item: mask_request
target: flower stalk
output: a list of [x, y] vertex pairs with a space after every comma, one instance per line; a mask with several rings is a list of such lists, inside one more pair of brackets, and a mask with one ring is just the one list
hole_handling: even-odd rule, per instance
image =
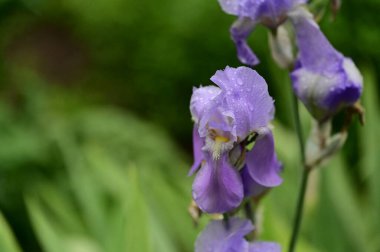
[[293, 94], [293, 107], [295, 122], [295, 127], [299, 144], [301, 156], [302, 168], [302, 177], [301, 184], [296, 207], [296, 212], [295, 214], [293, 228], [288, 251], [293, 252], [295, 249], [299, 233], [302, 220], [304, 205], [305, 196], [306, 194], [308, 181], [311, 168], [306, 165], [306, 160], [305, 145], [299, 111], [299, 106], [297, 97]]

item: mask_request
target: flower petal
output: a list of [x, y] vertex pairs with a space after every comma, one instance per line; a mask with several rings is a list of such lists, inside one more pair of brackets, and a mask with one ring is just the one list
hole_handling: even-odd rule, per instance
[[343, 107], [354, 104], [360, 98], [362, 91], [363, 80], [359, 71], [351, 59], [345, 58], [342, 54], [335, 50], [323, 34], [314, 20], [311, 14], [304, 8], [299, 8], [290, 13], [291, 20], [296, 30], [297, 43], [299, 48], [299, 58], [295, 69], [291, 75], [294, 90], [297, 96], [305, 105], [310, 112], [317, 120], [322, 121], [330, 117]]
[[333, 47], [321, 31], [318, 25], [314, 20], [313, 16], [304, 8], [297, 8], [289, 14], [289, 16], [296, 31], [296, 36], [299, 53], [299, 60], [302, 65], [302, 67], [313, 70], [313, 72], [320, 73], [335, 72], [339, 70], [343, 55], [334, 49]]
[[224, 12], [234, 15], [238, 15], [239, 11], [239, 2], [240, 4], [241, 0], [218, 0], [218, 1], [222, 8]]
[[268, 188], [268, 187], [263, 186], [255, 181], [251, 176], [249, 173], [248, 168], [245, 166], [240, 172], [242, 179], [244, 191], [244, 196], [245, 198], [250, 197], [254, 197], [258, 196], [262, 194], [269, 189]]
[[213, 160], [209, 153], [205, 153], [206, 161], [197, 174], [193, 184], [193, 198], [202, 211], [209, 213], [222, 213], [227, 212], [239, 206], [243, 198], [243, 188], [241, 179], [237, 170], [232, 167], [228, 160], [228, 153], [224, 154], [219, 160]]
[[188, 174], [188, 176], [190, 176], [194, 174], [198, 169], [200, 167], [201, 163], [204, 158], [202, 150], [202, 148], [204, 145], [204, 141], [199, 135], [197, 126], [194, 126], [193, 131], [193, 150], [194, 162]]
[[218, 70], [212, 78], [210, 79], [221, 88], [225, 94], [225, 100], [228, 106], [233, 113], [235, 121], [237, 136], [243, 139], [251, 132], [256, 129], [267, 126], [269, 122], [273, 119], [274, 111], [273, 99], [269, 96], [267, 84], [263, 78], [255, 71], [247, 67], [241, 67], [235, 68], [227, 67], [224, 71]]
[[231, 37], [235, 44], [237, 51], [237, 55], [239, 60], [244, 64], [252, 66], [259, 64], [259, 60], [250, 47], [247, 42], [248, 37], [254, 29], [257, 22], [249, 18], [243, 17], [234, 22], [230, 30]]
[[215, 220], [211, 221], [198, 237], [196, 241], [195, 248], [195, 252], [248, 252], [248, 248], [249, 244], [243, 237], [252, 231], [253, 231], [254, 227], [250, 221], [234, 217], [229, 220], [228, 230], [223, 220]]
[[249, 247], [249, 252], [281, 252], [281, 247], [279, 244], [272, 242], [253, 242]]
[[281, 164], [278, 160], [275, 152], [273, 136], [271, 130], [265, 134], [259, 137], [254, 146], [252, 150], [247, 153], [246, 160], [246, 164], [250, 175], [254, 181], [263, 186], [270, 187], [277, 186], [282, 183], [282, 179], [279, 175], [281, 168]]
[[212, 86], [208, 86], [204, 87], [196, 88], [194, 86], [193, 91], [193, 92], [190, 103], [190, 110], [193, 118], [196, 123], [198, 123], [206, 110], [207, 110], [210, 105], [211, 102], [219, 95], [221, 91], [218, 87]]

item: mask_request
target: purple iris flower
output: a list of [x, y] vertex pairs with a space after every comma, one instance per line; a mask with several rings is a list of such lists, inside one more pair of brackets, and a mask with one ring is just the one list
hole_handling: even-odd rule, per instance
[[251, 32], [252, 32], [256, 25], [263, 24], [271, 29], [275, 29], [287, 19], [288, 12], [298, 5], [306, 3], [308, 0], [218, 0], [222, 8], [226, 13], [238, 16], [238, 20], [233, 24], [230, 30], [231, 36], [236, 46], [239, 60], [244, 64], [251, 65], [255, 65], [260, 62], [247, 43], [247, 39]]
[[[277, 158], [275, 153], [273, 137], [269, 125], [274, 115], [273, 99], [269, 96], [266, 82], [257, 72], [247, 67], [232, 68], [226, 67], [225, 71], [218, 71], [211, 79], [217, 86], [195, 88], [191, 100], [190, 108], [195, 125], [193, 133], [194, 155], [194, 163], [189, 173], [190, 175], [197, 172], [193, 185], [193, 198], [202, 211], [210, 213], [222, 213], [230, 211], [239, 206], [244, 197], [244, 188], [243, 181], [248, 180], [240, 176], [249, 176], [249, 181], [253, 181], [261, 186], [270, 187], [278, 186], [282, 181], [279, 175], [281, 165]], [[249, 152], [243, 145], [247, 138], [256, 135], [256, 144]], [[245, 174], [239, 172], [238, 159], [246, 168]]]
[[359, 71], [351, 59], [343, 56], [340, 52], [336, 51], [326, 38], [309, 12], [305, 8], [300, 8], [290, 13], [290, 18], [296, 30], [296, 38], [299, 50], [299, 56], [294, 70], [291, 75], [294, 90], [297, 96], [305, 105], [310, 112], [317, 120], [322, 121], [326, 120], [343, 107], [351, 105], [358, 101], [361, 95], [363, 86], [363, 79]]
[[277, 243], [269, 242], [256, 242], [250, 243], [243, 237], [254, 230], [254, 227], [250, 221], [234, 217], [228, 220], [228, 225], [225, 225], [224, 220], [217, 220], [211, 221], [202, 233], [198, 237], [195, 246], [195, 252], [281, 252], [281, 247]]

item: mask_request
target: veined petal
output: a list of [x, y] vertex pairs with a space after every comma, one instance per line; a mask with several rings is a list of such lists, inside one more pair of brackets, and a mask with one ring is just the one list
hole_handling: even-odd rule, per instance
[[244, 64], [252, 66], [259, 64], [259, 60], [250, 47], [247, 42], [248, 37], [255, 28], [257, 22], [251, 19], [246, 17], [242, 17], [235, 21], [231, 27], [230, 30], [231, 37], [236, 47], [238, 59]]
[[254, 146], [252, 150], [247, 153], [246, 160], [246, 164], [250, 175], [254, 181], [263, 186], [268, 187], [274, 187], [279, 185], [282, 183], [282, 179], [279, 175], [281, 168], [281, 164], [278, 160], [275, 152], [273, 135], [271, 131], [268, 131], [267, 133], [259, 137]]
[[250, 244], [249, 248], [249, 252], [281, 252], [281, 247], [279, 244], [272, 242], [254, 242]]
[[211, 221], [198, 237], [195, 246], [195, 252], [248, 252], [249, 243], [243, 237], [252, 231], [253, 231], [254, 227], [250, 221], [234, 217], [229, 220], [228, 230], [223, 220], [217, 220]]
[[202, 211], [209, 213], [222, 213], [227, 212], [239, 206], [243, 198], [243, 188], [240, 176], [237, 170], [229, 163], [227, 154], [224, 154], [219, 160], [215, 160], [207, 153], [205, 154], [206, 162], [198, 172], [193, 184], [193, 198]]
[[224, 71], [218, 70], [211, 79], [215, 83], [222, 89], [225, 94], [225, 101], [229, 109], [233, 112], [235, 123], [237, 136], [243, 139], [252, 131], [261, 127], [265, 127], [273, 119], [274, 111], [273, 99], [269, 96], [267, 84], [263, 78], [255, 71], [247, 67], [241, 67], [235, 68], [227, 67]]
[[204, 145], [204, 141], [200, 136], [198, 131], [198, 127], [195, 125], [193, 129], [193, 150], [194, 162], [188, 174], [188, 176], [190, 176], [194, 174], [198, 169], [200, 166], [203, 159], [204, 161], [203, 151], [202, 153], [202, 148]]

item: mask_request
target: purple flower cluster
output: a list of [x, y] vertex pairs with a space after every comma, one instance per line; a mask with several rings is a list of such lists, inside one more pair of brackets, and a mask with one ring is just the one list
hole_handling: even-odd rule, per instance
[[291, 76], [293, 83], [293, 89], [298, 98], [303, 102], [314, 118], [320, 121], [324, 121], [328, 119], [342, 108], [352, 105], [361, 97], [363, 81], [359, 71], [351, 59], [344, 57], [342, 54], [335, 50], [323, 34], [314, 20], [312, 15], [302, 6], [308, 1], [302, 0], [218, 0], [222, 8], [226, 13], [238, 16], [238, 20], [233, 24], [230, 31], [232, 39], [235, 43], [238, 57], [242, 63], [249, 65], [255, 65], [260, 62], [247, 43], [247, 39], [257, 24], [262, 24], [273, 30], [286, 21], [290, 20], [295, 30], [299, 54]]
[[[266, 82], [257, 72], [248, 67], [226, 68], [217, 72], [210, 79], [217, 85], [195, 88], [191, 99], [190, 108], [194, 124], [193, 137], [194, 163], [188, 175], [196, 174], [192, 188], [193, 199], [201, 211], [208, 213], [220, 213], [229, 214], [240, 207], [249, 197], [261, 196], [270, 188], [280, 185], [282, 181], [280, 175], [282, 167], [276, 156], [273, 136], [270, 123], [274, 117], [274, 102], [269, 94]], [[363, 79], [359, 71], [351, 59], [344, 56], [332, 46], [321, 31], [310, 12], [305, 7], [308, 0], [218, 0], [223, 10], [239, 17], [230, 30], [231, 36], [236, 46], [238, 58], [242, 63], [253, 66], [260, 62], [247, 43], [247, 38], [257, 25], [261, 24], [271, 29], [271, 41], [272, 54], [278, 65], [289, 68], [294, 93], [303, 103], [317, 122], [319, 129], [327, 129], [332, 117], [343, 108], [353, 106], [360, 98], [363, 86]], [[227, 217], [223, 220], [212, 221], [199, 236], [196, 243], [196, 252], [278, 252], [282, 249], [278, 244], [269, 242], [248, 242], [244, 237], [255, 229], [249, 220]], [[330, 130], [326, 130], [315, 135], [319, 138], [323, 135], [322, 144], [317, 143], [314, 149], [317, 163], [336, 152], [344, 142], [346, 134], [330, 136]], [[292, 44], [283, 25], [288, 20], [294, 29], [298, 53], [297, 58], [292, 55]], [[307, 154], [305, 168], [311, 158]]]
[[[274, 113], [273, 99], [269, 96], [266, 81], [255, 71], [246, 67], [232, 68], [228, 67], [223, 71], [219, 71], [210, 79], [218, 86], [211, 86], [195, 88], [192, 95], [190, 107], [193, 119], [195, 123], [193, 135], [194, 153], [194, 164], [190, 171], [190, 175], [197, 172], [193, 185], [193, 198], [201, 210], [208, 213], [224, 213], [239, 207], [244, 197], [259, 193], [264, 188], [278, 186], [282, 181], [280, 175], [281, 165], [276, 156], [273, 138], [269, 123], [273, 119]], [[251, 137], [257, 141], [252, 149], [248, 150], [245, 144]]]

